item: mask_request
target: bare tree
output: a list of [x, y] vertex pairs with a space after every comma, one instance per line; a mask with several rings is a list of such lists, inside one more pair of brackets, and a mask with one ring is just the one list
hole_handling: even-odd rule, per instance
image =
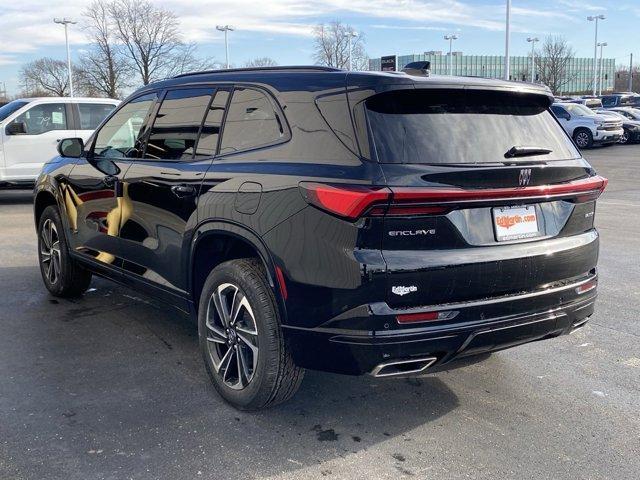
[[68, 71], [66, 62], [48, 57], [44, 57], [28, 63], [22, 67], [20, 75], [23, 90], [27, 93], [31, 95], [35, 92], [44, 92], [54, 96], [64, 96], [68, 95], [69, 86], [68, 79]]
[[569, 64], [576, 54], [563, 37], [557, 36], [547, 36], [536, 58], [536, 69], [540, 82], [547, 85], [555, 95], [560, 93], [563, 87], [576, 78], [576, 74], [569, 74]]
[[[628, 91], [629, 87], [629, 66], [619, 65], [616, 69], [615, 83], [614, 90], [619, 92], [624, 91]], [[632, 77], [632, 91], [636, 92], [640, 91], [640, 67], [634, 66], [631, 73]]]
[[130, 61], [125, 57], [122, 45], [116, 42], [116, 30], [113, 21], [110, 16], [110, 4], [104, 0], [95, 0], [83, 13], [86, 25], [85, 30], [91, 42], [89, 51], [81, 56], [78, 67], [79, 88], [88, 94], [93, 95], [97, 94], [111, 98], [118, 98], [124, 88], [130, 86], [130, 76], [133, 71]]
[[245, 63], [245, 67], [266, 67], [277, 66], [278, 64], [276, 61], [269, 57], [259, 57]]
[[[348, 36], [356, 32], [351, 25], [344, 24], [339, 21], [334, 21], [327, 24], [320, 24], [314, 27], [314, 57], [316, 64], [339, 68], [347, 68], [349, 63], [349, 41]], [[365, 51], [364, 46], [365, 40], [362, 34], [357, 35], [359, 36], [351, 37], [352, 59], [352, 68], [355, 70], [364, 70], [368, 68], [368, 57]]]
[[188, 71], [202, 69], [207, 62], [198, 60], [195, 55], [195, 46], [191, 44], [185, 44], [179, 30], [179, 22], [177, 16], [172, 12], [161, 7], [156, 6], [148, 0], [115, 0], [109, 4], [109, 12], [114, 24], [117, 38], [123, 44], [125, 55], [130, 59], [139, 75], [144, 86], [153, 81]]

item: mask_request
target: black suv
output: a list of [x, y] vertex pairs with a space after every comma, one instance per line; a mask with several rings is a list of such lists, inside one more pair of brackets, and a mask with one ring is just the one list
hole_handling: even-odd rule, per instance
[[371, 374], [379, 377], [412, 374], [453, 367], [454, 360], [568, 333], [584, 324], [593, 312], [597, 283], [598, 234], [594, 227], [595, 201], [607, 183], [586, 162], [549, 110], [553, 98], [548, 90], [534, 85], [469, 78], [439, 77], [402, 73], [347, 72], [317, 66], [203, 72], [181, 76], [140, 88], [101, 124], [85, 146], [78, 138], [60, 141], [59, 156], [47, 164], [36, 185], [35, 210], [42, 276], [47, 289], [56, 296], [77, 296], [86, 291], [93, 273], [134, 287], [197, 317], [201, 350], [209, 376], [221, 396], [239, 409], [258, 409], [290, 398], [301, 383], [304, 368], [349, 374]]

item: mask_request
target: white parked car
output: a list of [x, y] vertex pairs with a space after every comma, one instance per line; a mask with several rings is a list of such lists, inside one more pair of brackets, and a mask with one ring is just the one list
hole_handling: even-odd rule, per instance
[[120, 102], [112, 99], [94, 98], [44, 97], [19, 99], [0, 107], [0, 188], [8, 186], [28, 186], [33, 184], [45, 162], [56, 155], [56, 147], [59, 140], [71, 137], [79, 137], [86, 141], [90, 135], [100, 123]]
[[550, 107], [554, 114], [567, 133], [571, 136], [578, 147], [582, 149], [590, 147], [597, 144], [603, 145], [616, 143], [620, 140], [624, 133], [622, 121], [611, 117], [607, 117], [596, 113], [592, 110], [584, 105], [572, 103], [555, 103]]

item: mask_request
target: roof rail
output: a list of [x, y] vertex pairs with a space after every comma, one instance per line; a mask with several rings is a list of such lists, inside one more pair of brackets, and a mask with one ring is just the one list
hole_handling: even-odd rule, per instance
[[196, 75], [205, 74], [224, 73], [262, 71], [314, 71], [337, 72], [344, 71], [344, 70], [332, 67], [312, 65], [313, 66], [304, 66], [298, 65], [296, 66], [277, 66], [255, 67], [234, 68], [226, 69], [219, 69], [199, 71], [180, 74], [173, 77], [174, 78], [178, 78]]

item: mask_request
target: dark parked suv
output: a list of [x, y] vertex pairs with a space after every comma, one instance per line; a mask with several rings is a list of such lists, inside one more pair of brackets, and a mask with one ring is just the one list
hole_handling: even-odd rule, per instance
[[595, 201], [607, 184], [584, 159], [549, 110], [553, 98], [548, 90], [534, 85], [485, 80], [400, 73], [349, 72], [319, 67], [282, 67], [187, 74], [138, 89], [101, 124], [85, 146], [78, 138], [60, 141], [59, 156], [46, 165], [36, 185], [35, 218], [39, 234], [39, 257], [44, 284], [54, 296], [78, 296], [88, 288], [93, 273], [153, 295], [197, 317], [201, 349], [210, 378], [222, 397], [240, 409], [257, 409], [285, 400], [296, 392], [306, 368], [349, 374], [404, 375], [453, 367], [455, 360], [568, 333], [584, 324], [593, 311], [597, 284], [598, 233], [594, 228]]

